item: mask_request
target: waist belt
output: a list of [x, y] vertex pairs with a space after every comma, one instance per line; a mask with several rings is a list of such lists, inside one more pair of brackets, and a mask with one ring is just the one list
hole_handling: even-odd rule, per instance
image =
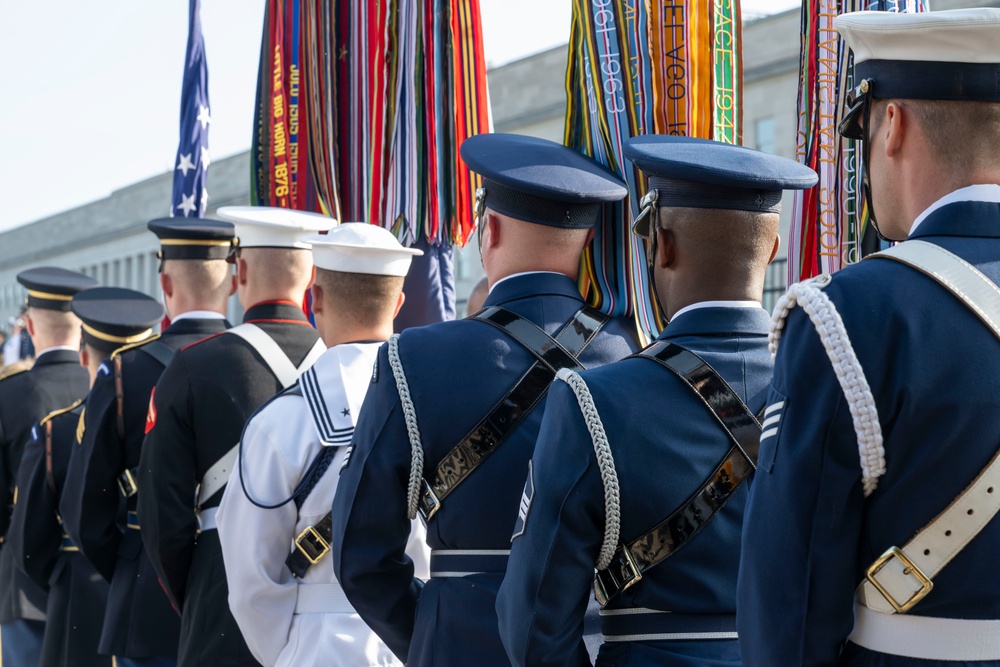
[[62, 536], [62, 540], [60, 546], [60, 551], [67, 552], [78, 552], [79, 549], [68, 535], [64, 533]]
[[734, 640], [738, 638], [735, 625], [736, 621], [734, 614], [682, 614], [642, 608], [625, 608], [600, 611], [601, 628], [604, 640], [609, 642], [645, 641]]
[[491, 325], [503, 331], [536, 357], [536, 361], [507, 393], [471, 431], [439, 462], [430, 480], [424, 477], [419, 509], [425, 520], [430, 520], [439, 509], [442, 501], [456, 488], [491, 454], [505, 441], [543, 396], [561, 368], [582, 369], [578, 357], [608, 321], [608, 317], [588, 307], [581, 308], [563, 327], [554, 338], [532, 322], [504, 308], [490, 307], [478, 313], [471, 318]]
[[430, 573], [432, 578], [463, 577], [476, 574], [489, 573], [505, 574], [510, 550], [431, 550]]
[[138, 517], [137, 512], [131, 510], [127, 512], [127, 528], [135, 530], [140, 530], [140, 525]]
[[219, 508], [218, 506], [201, 510], [196, 513], [198, 524], [198, 533], [217, 529], [216, 516]]
[[688, 385], [699, 396], [731, 441], [731, 448], [712, 474], [688, 500], [653, 529], [627, 544], [621, 544], [615, 552], [608, 567], [597, 571], [594, 583], [595, 598], [601, 606], [642, 579], [643, 574], [678, 551], [699, 532], [724, 505], [744, 480], [755, 470], [761, 429], [759, 421], [724, 379], [708, 364], [696, 354], [674, 343], [657, 342], [634, 356], [651, 360], [668, 369]]
[[306, 584], [300, 583], [297, 588], [297, 599], [294, 614], [321, 613], [357, 613], [348, 600], [342, 588], [338, 583], [316, 584]]
[[133, 471], [130, 469], [126, 468], [117, 478], [118, 487], [124, 499], [128, 500], [134, 497], [138, 491], [138, 486]]
[[855, 604], [855, 627], [848, 639], [859, 646], [882, 653], [928, 660], [955, 661], [977, 661], [1000, 660], [1000, 620], [980, 620], [940, 618], [898, 614], [887, 614], [872, 610], [860, 604]]

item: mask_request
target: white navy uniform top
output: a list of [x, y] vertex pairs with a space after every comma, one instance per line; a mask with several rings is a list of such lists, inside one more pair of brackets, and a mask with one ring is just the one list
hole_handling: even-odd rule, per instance
[[[292, 501], [277, 509], [262, 509], [249, 501], [239, 481], [239, 467], [225, 492], [216, 518], [229, 588], [229, 606], [253, 655], [266, 667], [319, 664], [350, 667], [397, 665], [401, 663], [349, 605], [338, 587], [328, 552], [299, 579], [294, 578], [285, 563], [297, 535], [330, 512], [341, 469], [349, 455], [351, 436], [368, 388], [381, 342], [341, 344], [328, 349], [298, 381], [302, 394], [280, 394], [260, 409], [248, 422], [243, 435], [240, 464], [247, 492], [260, 504], [274, 504], [289, 498], [323, 446], [339, 447], [332, 463], [298, 511]], [[407, 552], [416, 565], [415, 577], [429, 579], [429, 553], [422, 524], [414, 520]], [[322, 603], [312, 600], [304, 607], [299, 590], [320, 585]]]

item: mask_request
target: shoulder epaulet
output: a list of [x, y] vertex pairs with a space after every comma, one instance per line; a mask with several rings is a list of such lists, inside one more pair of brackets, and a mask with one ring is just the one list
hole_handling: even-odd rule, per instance
[[2, 381], [26, 372], [30, 369], [24, 368], [14, 368], [0, 373], [0, 381]]
[[54, 411], [45, 416], [39, 423], [39, 425], [43, 425], [59, 415], [71, 412], [83, 403], [83, 399], [79, 399], [68, 407]]
[[224, 331], [223, 332], [219, 332], [193, 342], [181, 348], [181, 351], [183, 351], [210, 340], [220, 336], [227, 332]]
[[119, 348], [112, 352], [110, 359], [113, 359], [118, 356], [127, 351], [141, 347], [151, 342], [160, 338], [162, 334], [155, 334], [139, 342], [129, 344]]

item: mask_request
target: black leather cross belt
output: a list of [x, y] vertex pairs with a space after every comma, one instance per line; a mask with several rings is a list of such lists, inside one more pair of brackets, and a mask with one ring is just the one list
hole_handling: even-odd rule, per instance
[[544, 395], [559, 370], [565, 368], [580, 370], [579, 356], [610, 318], [586, 306], [578, 311], [554, 338], [532, 322], [504, 308], [490, 307], [471, 317], [495, 326], [515, 340], [531, 353], [537, 360], [490, 411], [438, 464], [430, 480], [424, 478], [424, 490], [420, 500], [419, 509], [425, 520], [430, 520], [438, 510], [442, 501], [470, 475], [516, 428]]
[[595, 599], [603, 606], [623, 591], [641, 580], [644, 573], [678, 551], [702, 529], [733, 494], [742, 482], [755, 470], [761, 430], [759, 421], [724, 379], [708, 364], [696, 354], [676, 344], [658, 342], [633, 356], [652, 360], [667, 368], [687, 384], [702, 400], [729, 437], [732, 447], [707, 480], [683, 504], [651, 530], [631, 542], [619, 545], [609, 566], [597, 572], [594, 583]]

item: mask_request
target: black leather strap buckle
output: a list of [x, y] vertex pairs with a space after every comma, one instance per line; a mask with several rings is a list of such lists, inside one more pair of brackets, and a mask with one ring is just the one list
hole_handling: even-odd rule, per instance
[[137, 483], [130, 469], [125, 469], [125, 471], [118, 476], [117, 482], [121, 493], [126, 500], [136, 495], [138, 491]]
[[603, 607], [611, 599], [642, 580], [642, 573], [628, 548], [624, 545], [619, 545], [610, 563], [606, 569], [597, 571], [594, 581], [594, 592], [596, 601]]
[[418, 510], [426, 522], [429, 522], [432, 517], [437, 513], [441, 506], [441, 502], [434, 490], [426, 478], [422, 478], [423, 486], [423, 492], [420, 498]]
[[319, 533], [314, 526], [308, 526], [296, 537], [295, 542], [296, 548], [303, 554], [310, 564], [314, 565], [326, 555], [331, 549], [330, 545]]

